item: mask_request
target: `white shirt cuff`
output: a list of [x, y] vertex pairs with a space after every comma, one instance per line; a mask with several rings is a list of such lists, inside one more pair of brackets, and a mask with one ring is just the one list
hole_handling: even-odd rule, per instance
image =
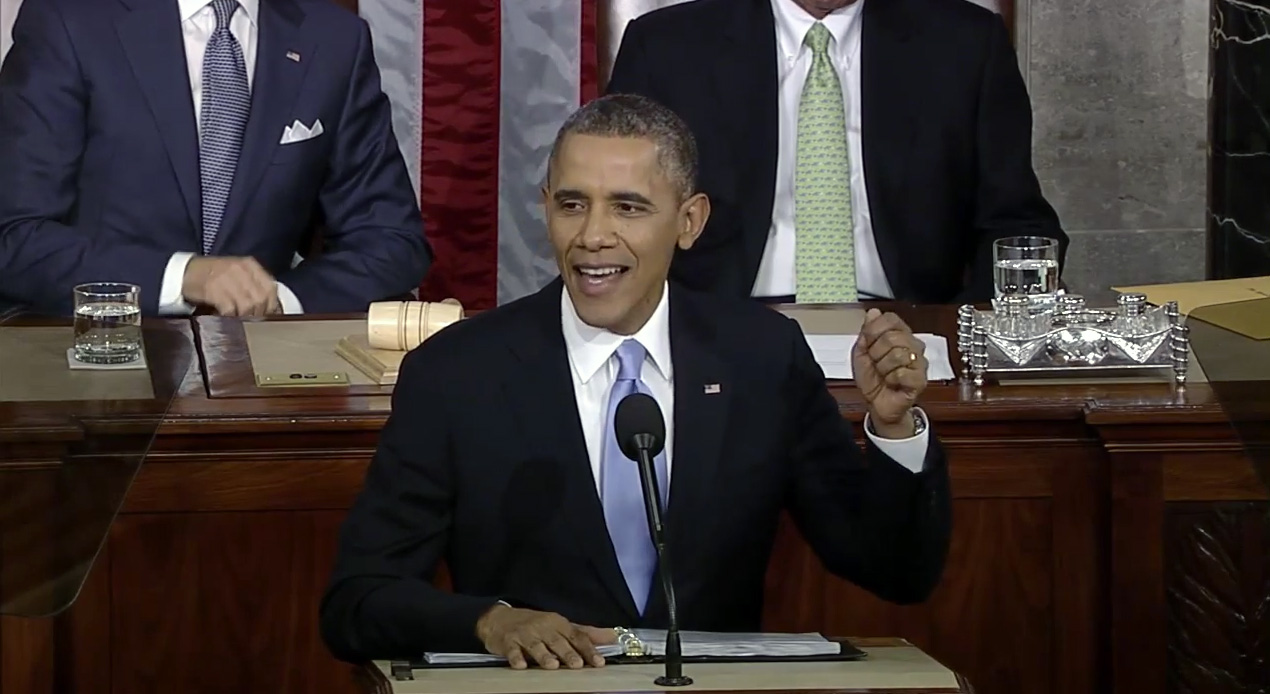
[[930, 426], [924, 412], [918, 408], [914, 408], [915, 412], [921, 414], [927, 423], [926, 428], [914, 436], [903, 439], [887, 439], [876, 436], [872, 433], [868, 413], [865, 419], [865, 431], [866, 435], [880, 451], [905, 468], [915, 473], [922, 471], [929, 444]]
[[182, 292], [184, 275], [188, 264], [195, 254], [187, 252], [177, 252], [170, 257], [162, 278], [158, 302], [158, 311], [160, 315], [188, 315], [194, 311], [194, 307], [185, 302]]
[[298, 298], [283, 282], [276, 282], [277, 292], [284, 314], [300, 314], [304, 313], [303, 307]]

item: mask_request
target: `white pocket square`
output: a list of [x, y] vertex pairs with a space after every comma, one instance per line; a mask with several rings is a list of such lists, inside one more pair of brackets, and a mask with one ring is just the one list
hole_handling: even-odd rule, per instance
[[324, 133], [323, 127], [319, 118], [311, 128], [304, 125], [298, 120], [294, 121], [293, 124], [285, 127], [282, 136], [280, 143], [282, 145], [292, 144], [309, 140], [317, 137]]

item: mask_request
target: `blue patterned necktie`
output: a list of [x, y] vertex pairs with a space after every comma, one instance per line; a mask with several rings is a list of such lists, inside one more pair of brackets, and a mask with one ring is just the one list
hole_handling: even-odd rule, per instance
[[[643, 614], [657, 566], [656, 551], [651, 539], [643, 498], [638, 464], [624, 456], [616, 439], [613, 426], [617, 407], [623, 398], [637, 392], [652, 395], [639, 376], [646, 354], [645, 348], [633, 339], [621, 343], [616, 353], [619, 363], [619, 372], [610, 392], [605, 429], [601, 469], [601, 494], [607, 528], [628, 587], [639, 611]], [[664, 450], [653, 460], [663, 509], [668, 492], [666, 460]]]
[[202, 250], [205, 255], [210, 253], [221, 223], [232, 186], [250, 110], [250, 95], [242, 48], [229, 30], [230, 20], [239, 7], [238, 0], [214, 0], [211, 4], [216, 18], [216, 26], [206, 48], [202, 70], [201, 112], [199, 160], [202, 201]]

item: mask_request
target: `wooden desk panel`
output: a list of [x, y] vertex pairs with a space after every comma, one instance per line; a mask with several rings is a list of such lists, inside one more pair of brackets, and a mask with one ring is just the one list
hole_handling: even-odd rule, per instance
[[[767, 628], [902, 636], [970, 679], [980, 692], [1029, 692], [1162, 691], [1170, 650], [1200, 667], [1215, 656], [1183, 649], [1194, 630], [1178, 620], [1182, 586], [1195, 579], [1165, 559], [1180, 555], [1197, 531], [1224, 537], [1216, 528], [1238, 527], [1245, 545], [1225, 543], [1225, 556], [1244, 557], [1254, 514], [1225, 505], [1263, 498], [1207, 385], [1195, 385], [1180, 393], [1164, 383], [1108, 386], [1050, 385], [970, 388], [957, 384], [933, 385], [922, 402], [949, 453], [954, 497], [954, 537], [946, 575], [932, 599], [921, 606], [890, 606], [829, 575], [791, 527], [783, 526], [768, 575]], [[243, 362], [231, 340], [190, 372], [78, 603], [45, 634], [45, 625], [23, 624], [27, 644], [51, 640], [76, 646], [59, 660], [60, 684], [108, 673], [117, 694], [154, 691], [177, 676], [194, 691], [243, 691], [273, 681], [281, 691], [354, 691], [347, 666], [330, 659], [316, 637], [317, 605], [333, 558], [338, 524], [358, 490], [390, 402], [384, 394], [207, 398], [207, 379], [226, 378], [226, 365]], [[905, 313], [917, 330], [951, 334], [951, 309], [914, 308]], [[849, 385], [833, 385], [845, 417], [860, 425], [863, 405]], [[16, 636], [0, 643], [0, 669], [20, 658], [39, 663]], [[1207, 629], [1228, 628], [1248, 605], [1240, 603]], [[1210, 565], [1200, 579], [1216, 587]], [[1250, 556], [1237, 571], [1254, 571]], [[1172, 503], [1192, 504], [1174, 513]]]

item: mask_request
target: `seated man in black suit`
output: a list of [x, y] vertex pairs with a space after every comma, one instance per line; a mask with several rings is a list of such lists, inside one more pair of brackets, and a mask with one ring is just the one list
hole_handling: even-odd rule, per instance
[[1031, 162], [1031, 105], [1002, 18], [965, 0], [697, 0], [649, 12], [627, 25], [607, 91], [649, 95], [686, 119], [700, 144], [701, 188], [710, 198], [714, 214], [697, 245], [678, 254], [670, 277], [694, 288], [736, 295], [812, 303], [891, 298], [922, 303], [985, 301], [992, 297], [993, 241], [1015, 235], [1045, 236], [1060, 240], [1060, 262], [1068, 241], [1054, 211], [1043, 196]]
[[[657, 560], [648, 533], [636, 466], [618, 451], [611, 428], [614, 401], [635, 388], [655, 397], [667, 420], [666, 449], [657, 462], [660, 489], [669, 493], [666, 524], [683, 629], [748, 632], [759, 629], [765, 576], [779, 515], [785, 508], [829, 570], [893, 602], [923, 601], [940, 580], [951, 534], [949, 488], [944, 456], [914, 402], [927, 384], [922, 344], [896, 315], [871, 310], [852, 357], [857, 386], [868, 403], [868, 447], [862, 455], [796, 322], [746, 299], [694, 293], [666, 280], [673, 250], [692, 246], [709, 216], [710, 200], [695, 190], [695, 143], [683, 122], [667, 109], [641, 96], [616, 96], [593, 101], [569, 118], [556, 140], [544, 193], [549, 234], [562, 276], [536, 294], [465, 320], [430, 338], [404, 359], [392, 406], [362, 492], [343, 526], [334, 574], [321, 606], [321, 633], [333, 653], [346, 660], [416, 657], [427, 651], [485, 651], [506, 656], [513, 667], [603, 665], [593, 646], [613, 640], [613, 626], [665, 628], [667, 607], [653, 580]], [[454, 593], [433, 587], [434, 574], [444, 558]]]

